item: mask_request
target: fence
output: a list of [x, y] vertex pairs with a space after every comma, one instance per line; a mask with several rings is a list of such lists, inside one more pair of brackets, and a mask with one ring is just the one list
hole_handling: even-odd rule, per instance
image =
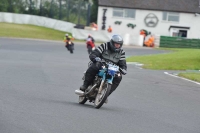
[[160, 39], [160, 47], [176, 48], [200, 48], [200, 39], [190, 39], [178, 37], [173, 37], [161, 36]]

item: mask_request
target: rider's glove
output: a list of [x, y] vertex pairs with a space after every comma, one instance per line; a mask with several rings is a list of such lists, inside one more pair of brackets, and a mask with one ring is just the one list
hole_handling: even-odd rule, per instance
[[95, 57], [95, 61], [98, 62], [102, 61], [101, 60], [101, 58], [97, 57]]
[[128, 72], [124, 69], [120, 69], [121, 74], [126, 75], [127, 73]]

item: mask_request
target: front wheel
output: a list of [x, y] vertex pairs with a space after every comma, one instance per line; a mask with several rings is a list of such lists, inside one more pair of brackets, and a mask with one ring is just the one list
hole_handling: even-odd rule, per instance
[[73, 52], [73, 50], [71, 48], [70, 51], [71, 55]]
[[98, 93], [95, 99], [94, 106], [94, 107], [98, 109], [103, 105], [109, 95], [111, 88], [111, 84], [110, 84], [106, 82], [105, 82], [102, 88], [102, 90], [99, 95]]
[[92, 47], [90, 46], [88, 46], [88, 54], [91, 54], [92, 50]]

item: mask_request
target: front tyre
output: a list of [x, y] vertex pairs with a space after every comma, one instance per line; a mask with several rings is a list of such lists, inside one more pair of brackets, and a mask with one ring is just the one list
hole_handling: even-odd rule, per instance
[[111, 84], [110, 84], [106, 82], [105, 83], [102, 88], [102, 90], [99, 95], [98, 93], [95, 99], [94, 106], [94, 107], [98, 109], [103, 105], [109, 95], [109, 93], [111, 89]]
[[91, 54], [92, 50], [92, 47], [90, 46], [88, 46], [88, 54]]

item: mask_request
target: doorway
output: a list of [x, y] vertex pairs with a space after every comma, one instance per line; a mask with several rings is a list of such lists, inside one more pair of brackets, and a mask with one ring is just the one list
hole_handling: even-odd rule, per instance
[[187, 37], [187, 30], [179, 30], [179, 37]]

